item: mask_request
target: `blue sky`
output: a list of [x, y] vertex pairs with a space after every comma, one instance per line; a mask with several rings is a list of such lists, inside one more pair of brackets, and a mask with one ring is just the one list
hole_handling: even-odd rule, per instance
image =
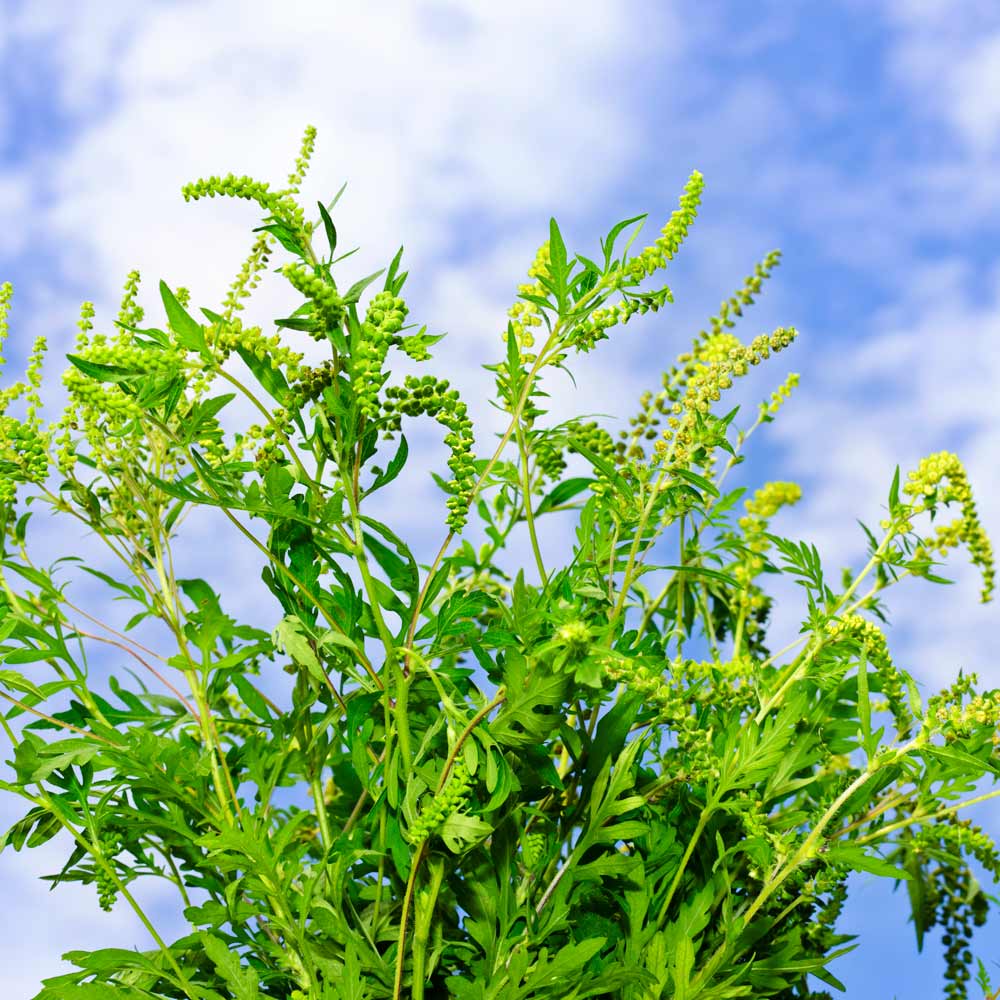
[[[127, 271], [138, 266], [150, 290], [161, 279], [190, 288], [196, 304], [216, 307], [246, 254], [258, 215], [244, 202], [182, 203], [180, 185], [199, 176], [231, 171], [283, 183], [307, 122], [320, 130], [303, 201], [327, 200], [347, 181], [336, 224], [360, 276], [382, 266], [405, 243], [411, 318], [449, 334], [438, 355], [473, 406], [482, 442], [494, 430], [490, 376], [477, 366], [497, 360], [506, 310], [554, 213], [572, 248], [592, 256], [612, 222], [648, 210], [647, 236], [667, 219], [692, 168], [703, 172], [707, 187], [697, 223], [667, 277], [677, 303], [624, 329], [573, 367], [577, 383], [552, 381], [552, 418], [582, 411], [629, 417], [637, 399], [770, 249], [781, 248], [784, 260], [737, 332], [749, 336], [784, 324], [798, 327], [800, 340], [732, 398], [753, 405], [794, 369], [803, 380], [779, 422], [758, 435], [735, 482], [754, 487], [770, 478], [796, 479], [806, 495], [782, 522], [785, 532], [815, 541], [830, 569], [857, 564], [864, 542], [854, 518], [877, 522], [896, 463], [911, 469], [923, 455], [947, 447], [966, 461], [986, 528], [1000, 536], [1000, 7], [976, 0], [831, 0], [825, 3], [508, 2], [400, 3], [126, 3], [110, 0], [61, 5], [0, 1], [0, 278], [16, 285], [8, 360], [16, 373], [35, 334], [48, 335], [54, 361], [71, 347], [80, 301], [91, 298], [109, 326]], [[0, 882], [19, 905], [0, 942], [0, 981], [11, 1000], [30, 997], [70, 948], [146, 943], [128, 912], [97, 912], [90, 890], [49, 893], [36, 876], [61, 865], [54, 851], [0, 856]], [[977, 581], [960, 556], [949, 565], [951, 588], [904, 587], [890, 594], [895, 658], [928, 686], [948, 683], [962, 666], [995, 687], [996, 608], [977, 605]], [[859, 882], [842, 925], [862, 934], [862, 948], [835, 966], [853, 1000], [940, 996], [936, 942], [916, 961], [903, 897], [871, 879]], [[224, 592], [254, 564], [205, 522], [192, 521], [191, 566], [201, 558]], [[388, 511], [425, 555], [440, 539], [419, 502]], [[258, 323], [284, 313], [290, 294], [272, 279], [249, 310]], [[261, 614], [261, 588], [252, 583], [233, 593], [232, 611]], [[417, 438], [413, 463], [443, 462], [444, 451], [429, 435]], [[794, 636], [800, 609], [794, 602], [776, 615], [775, 632]], [[438, 518], [440, 498], [417, 476], [407, 481]], [[86, 546], [49, 528], [43, 547]], [[1000, 835], [1000, 811], [984, 809], [978, 821]], [[544, 541], [554, 556], [567, 537], [554, 530]], [[977, 954], [1000, 961], [981, 931]]]

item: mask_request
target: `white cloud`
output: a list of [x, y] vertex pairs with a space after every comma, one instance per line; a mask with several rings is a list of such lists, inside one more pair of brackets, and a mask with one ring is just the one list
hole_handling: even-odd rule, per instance
[[974, 156], [996, 155], [1000, 128], [1000, 20], [995, 3], [973, 2], [956, 5], [938, 0], [895, 0], [886, 7], [899, 32], [887, 68], [895, 81], [906, 88], [932, 111], [949, 123]]

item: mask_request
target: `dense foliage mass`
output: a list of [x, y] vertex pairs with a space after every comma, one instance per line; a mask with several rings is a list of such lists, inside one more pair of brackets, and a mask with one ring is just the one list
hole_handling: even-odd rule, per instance
[[[97, 332], [89, 302], [63, 380], [69, 403], [58, 421], [40, 416], [42, 341], [33, 349], [25, 379], [0, 394], [3, 541], [0, 693], [14, 756], [4, 789], [31, 807], [3, 837], [2, 847], [36, 847], [65, 832], [68, 856], [52, 882], [90, 882], [102, 907], [132, 906], [151, 934], [152, 949], [68, 953], [77, 970], [48, 980], [36, 1000], [439, 998], [474, 1000], [821, 997], [808, 983], [839, 985], [826, 966], [852, 939], [836, 927], [852, 871], [906, 881], [918, 945], [933, 926], [944, 927], [949, 997], [968, 996], [971, 926], [983, 923], [990, 903], [969, 869], [970, 858], [994, 875], [1000, 863], [993, 840], [963, 817], [996, 772], [1000, 691], [977, 692], [973, 675], [926, 699], [892, 657], [883, 628], [883, 591], [908, 576], [934, 581], [938, 558], [961, 546], [981, 572], [984, 602], [993, 594], [993, 558], [960, 460], [939, 452], [893, 482], [864, 567], [829, 579], [815, 547], [775, 533], [781, 509], [801, 498], [793, 482], [723, 490], [751, 432], [773, 420], [798, 380], [787, 376], [744, 429], [721, 403], [735, 381], [792, 344], [797, 331], [785, 327], [746, 341], [731, 332], [779, 260], [770, 253], [661, 379], [617, 438], [591, 419], [546, 424], [540, 379], [639, 314], [673, 302], [670, 288], [638, 288], [673, 259], [697, 213], [703, 178], [693, 172], [675, 211], [651, 246], [630, 255], [644, 216], [614, 225], [595, 259], [569, 256], [555, 220], [509, 313], [503, 359], [491, 367], [505, 428], [496, 447], [478, 441], [461, 395], [438, 375], [391, 379], [391, 350], [425, 364], [440, 337], [408, 323], [399, 252], [386, 270], [342, 286], [332, 203], [312, 223], [296, 199], [316, 136], [311, 128], [284, 190], [240, 176], [212, 177], [184, 187], [185, 200], [228, 194], [257, 202], [267, 217], [220, 311], [190, 311], [187, 291], [159, 286], [166, 322], [150, 328], [138, 300], [139, 274], [130, 274], [114, 333]], [[371, 514], [371, 495], [389, 489], [408, 459], [404, 429], [425, 415], [441, 424], [449, 454], [438, 556], [419, 566], [405, 540]], [[275, 606], [252, 623], [236, 622], [209, 581], [185, 576], [175, 542], [190, 510], [212, 506], [236, 543], [255, 547]], [[120, 631], [78, 601], [63, 560], [48, 569], [31, 561], [30, 514], [47, 502], [71, 546], [74, 531], [95, 533], [121, 565], [118, 576], [79, 564], [135, 612]], [[240, 316], [278, 244], [291, 258], [277, 270], [304, 299], [270, 336]], [[802, 585], [802, 631], [774, 650], [765, 575], [782, 572]], [[132, 892], [143, 878], [172, 882], [191, 933], [167, 941]], [[572, 519], [577, 538], [563, 566], [546, 565], [537, 536], [547, 519]], [[135, 681], [112, 676], [105, 694], [89, 684], [86, 655], [107, 646]], [[532, 549], [530, 574], [501, 569], [503, 549], [523, 529]], [[161, 639], [141, 645], [132, 630], [156, 622]], [[4, 334], [11, 286], [0, 297]], [[467, 538], [473, 514], [482, 545]]]

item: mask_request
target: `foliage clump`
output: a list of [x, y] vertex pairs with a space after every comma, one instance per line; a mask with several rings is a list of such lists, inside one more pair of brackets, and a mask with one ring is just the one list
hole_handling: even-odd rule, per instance
[[[747, 428], [715, 409], [733, 384], [797, 339], [791, 326], [745, 340], [732, 331], [780, 259], [771, 251], [660, 380], [619, 435], [585, 415], [546, 427], [542, 379], [631, 319], [674, 301], [671, 289], [638, 287], [672, 261], [695, 219], [705, 185], [696, 171], [655, 243], [629, 256], [644, 216], [614, 225], [595, 259], [569, 255], [555, 219], [509, 312], [503, 359], [491, 366], [506, 427], [493, 449], [477, 442], [466, 402], [436, 373], [393, 380], [392, 349], [425, 364], [441, 336], [408, 326], [400, 249], [387, 269], [341, 285], [333, 200], [310, 222], [297, 197], [316, 139], [310, 127], [285, 190], [229, 173], [185, 186], [185, 200], [222, 195], [253, 200], [266, 215], [221, 308], [193, 315], [186, 290], [158, 284], [165, 321], [149, 327], [132, 271], [113, 334], [96, 331], [94, 305], [84, 302], [60, 419], [41, 419], [42, 339], [34, 345], [25, 379], [0, 393], [0, 687], [14, 775], [1, 786], [30, 806], [0, 841], [16, 851], [68, 834], [66, 862], [50, 881], [91, 883], [101, 908], [132, 907], [151, 935], [149, 950], [69, 952], [75, 970], [47, 980], [35, 1000], [441, 998], [464, 1000], [822, 997], [810, 979], [841, 988], [828, 963], [854, 945], [841, 929], [850, 874], [864, 871], [906, 883], [918, 947], [931, 927], [943, 927], [948, 997], [968, 997], [973, 927], [983, 924], [991, 902], [969, 865], [1000, 873], [996, 843], [962, 811], [999, 793], [978, 786], [998, 774], [1000, 690], [979, 690], [973, 673], [925, 700], [891, 652], [882, 593], [908, 576], [938, 583], [935, 558], [965, 545], [991, 599], [994, 560], [960, 459], [938, 452], [890, 486], [880, 538], [866, 527], [868, 562], [831, 580], [815, 546], [776, 533], [782, 511], [803, 496], [794, 482], [723, 488], [753, 431], [777, 418], [799, 376], [776, 380]], [[409, 458], [404, 430], [427, 416], [443, 427], [451, 479], [442, 478], [444, 538], [431, 563], [421, 565], [395, 529], [372, 516], [369, 497], [394, 483]], [[190, 510], [213, 508], [237, 541], [254, 548], [274, 603], [254, 624], [233, 619], [211, 582], [186, 575], [174, 543]], [[134, 610], [122, 630], [78, 602], [64, 559], [47, 568], [33, 562], [29, 519], [41, 503], [106, 543], [120, 575], [81, 565]], [[276, 270], [304, 300], [268, 334], [239, 317], [278, 243], [291, 259]], [[765, 578], [784, 572], [803, 586], [802, 631], [777, 651]], [[191, 932], [167, 941], [131, 892], [140, 878], [170, 882]], [[91, 687], [87, 657], [102, 646], [152, 680]], [[562, 517], [577, 533], [564, 566], [545, 562], [538, 523]], [[509, 573], [501, 553], [526, 531], [534, 566]], [[0, 336], [6, 336], [11, 287], [0, 286]], [[133, 638], [140, 622], [160, 630], [149, 646]], [[929, 531], [925, 522], [950, 507], [958, 517]], [[254, 424], [236, 416], [238, 396], [255, 410]]]

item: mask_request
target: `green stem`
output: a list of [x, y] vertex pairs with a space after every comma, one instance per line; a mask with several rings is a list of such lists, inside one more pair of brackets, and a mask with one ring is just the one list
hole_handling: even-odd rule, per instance
[[700, 815], [695, 829], [687, 845], [678, 867], [659, 912], [657, 919], [657, 928], [661, 930], [670, 905], [675, 895], [688, 863], [716, 807], [716, 801], [714, 800], [706, 804]]
[[426, 887], [417, 894], [414, 922], [413, 949], [413, 965], [411, 989], [411, 1000], [424, 1000], [426, 973], [427, 945], [436, 901], [439, 894], [444, 874], [444, 859], [434, 858], [428, 862], [430, 879]]
[[677, 656], [683, 656], [683, 644], [686, 630], [685, 621], [685, 611], [684, 600], [686, 579], [684, 570], [685, 558], [685, 539], [684, 534], [686, 514], [682, 514], [679, 520], [679, 564], [680, 568], [677, 573], [677, 620], [679, 627], [677, 642]]
[[990, 792], [979, 795], [942, 808], [932, 813], [916, 812], [907, 818], [882, 827], [877, 830], [862, 837], [855, 839], [852, 843], [861, 844], [872, 842], [890, 833], [908, 826], [920, 821], [936, 820], [955, 813], [960, 810], [1000, 796], [1000, 788]]
[[402, 1000], [402, 985], [405, 963], [405, 950], [407, 923], [415, 885], [417, 873], [421, 862], [427, 851], [427, 842], [425, 839], [419, 846], [416, 857], [413, 859], [405, 891], [400, 919], [400, 923], [397, 950], [393, 1000]]
[[543, 590], [547, 585], [548, 579], [540, 549], [535, 523], [531, 493], [528, 449], [523, 427], [519, 421], [516, 431], [517, 443], [521, 461], [523, 501], [524, 510], [528, 526], [531, 544]]

